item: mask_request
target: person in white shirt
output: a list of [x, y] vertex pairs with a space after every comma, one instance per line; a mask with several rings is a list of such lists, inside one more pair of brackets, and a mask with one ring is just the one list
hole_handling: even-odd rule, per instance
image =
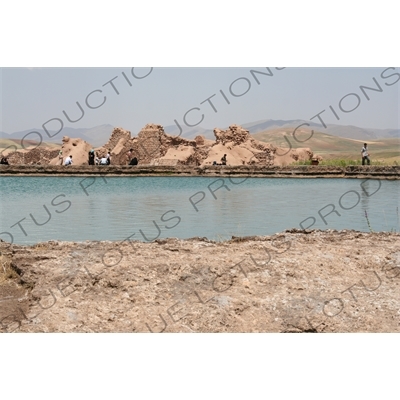
[[370, 165], [370, 160], [367, 145], [367, 143], [364, 143], [364, 146], [361, 151], [362, 159], [362, 165], [365, 165], [365, 161], [367, 161], [367, 164]]
[[108, 163], [108, 159], [105, 155], [104, 157], [102, 157], [100, 161], [100, 165], [107, 165]]
[[65, 164], [65, 166], [72, 165], [72, 155], [68, 156], [65, 160], [64, 166]]

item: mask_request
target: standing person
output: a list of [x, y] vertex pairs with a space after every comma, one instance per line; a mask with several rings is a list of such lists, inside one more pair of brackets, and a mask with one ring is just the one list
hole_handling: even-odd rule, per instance
[[227, 156], [225, 153], [224, 155], [221, 159], [221, 163], [222, 165], [226, 165], [227, 161], [226, 156]]
[[59, 165], [63, 165], [63, 159], [62, 150], [60, 150], [59, 153], [58, 157], [59, 159]]
[[65, 166], [72, 165], [72, 155], [68, 156], [65, 160], [64, 166], [65, 164]]
[[107, 165], [110, 165], [111, 161], [110, 155], [111, 151], [109, 149], [108, 152], [106, 156], [107, 160]]
[[91, 149], [88, 154], [88, 159], [89, 165], [95, 165], [95, 156], [94, 149]]
[[132, 148], [127, 152], [126, 157], [126, 165], [130, 165], [130, 164], [132, 157], [133, 153], [133, 149]]
[[370, 160], [367, 145], [367, 143], [364, 143], [364, 146], [361, 151], [362, 159], [362, 165], [365, 165], [365, 161], [367, 161], [367, 164], [370, 165]]

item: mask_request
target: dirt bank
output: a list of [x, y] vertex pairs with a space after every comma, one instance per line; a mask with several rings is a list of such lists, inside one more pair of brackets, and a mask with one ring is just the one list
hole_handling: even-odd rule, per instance
[[106, 242], [92, 242], [74, 243], [52, 241], [29, 247], [0, 243], [2, 269], [0, 266], [0, 331], [5, 332], [205, 332], [400, 332], [400, 233], [362, 233], [354, 231], [304, 231], [292, 230], [268, 237], [235, 238], [226, 242], [215, 242], [199, 238], [186, 240], [168, 239], [147, 243], [133, 241], [120, 243]]
[[139, 166], [135, 167], [125, 166], [91, 166], [85, 165], [68, 167], [47, 165], [42, 166], [34, 165], [24, 165], [8, 166], [0, 165], [0, 176], [30, 175], [43, 176], [81, 176], [96, 175], [119, 176], [123, 175], [130, 176], [231, 176], [244, 177], [248, 176], [257, 177], [275, 177], [279, 178], [288, 177], [300, 178], [304, 177], [335, 178], [364, 178], [387, 179], [400, 179], [400, 166], [349, 166], [345, 167], [325, 166], [294, 166], [280, 167], [276, 166], [272, 167], [260, 166], [207, 166], [203, 167], [183, 166]]

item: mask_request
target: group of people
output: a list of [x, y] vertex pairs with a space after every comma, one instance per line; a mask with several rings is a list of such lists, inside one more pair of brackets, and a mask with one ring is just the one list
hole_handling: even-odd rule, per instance
[[[88, 154], [88, 165], [111, 165], [111, 150], [108, 150], [107, 154], [99, 158], [93, 149], [91, 149]], [[133, 149], [131, 149], [127, 152], [126, 159], [126, 165], [138, 165], [138, 161], [137, 157], [133, 157]], [[62, 150], [60, 150], [59, 155], [60, 165], [68, 166], [69, 165], [73, 165], [72, 155], [67, 156], [63, 163], [63, 157]], [[3, 164], [3, 158], [2, 161]]]
[[[100, 158], [98, 158], [94, 151], [94, 149], [91, 149], [88, 154], [88, 164], [91, 165], [110, 165], [111, 161], [110, 151], [108, 151], [107, 155], [104, 156]], [[62, 151], [60, 150], [59, 154], [60, 164], [66, 166], [73, 165], [72, 155], [67, 156], [64, 161], [64, 164], [63, 161]]]
[[91, 149], [88, 154], [88, 161], [89, 165], [110, 165], [111, 163], [111, 150], [108, 150], [107, 154], [102, 157], [98, 158], [96, 153], [95, 155], [94, 149]]
[[72, 155], [67, 156], [63, 163], [63, 153], [61, 149], [59, 152], [59, 159], [60, 165], [69, 166], [73, 166]]
[[227, 154], [223, 154], [225, 155], [221, 158], [221, 163], [219, 164], [215, 161], [214, 160], [213, 165], [227, 165]]
[[[103, 156], [105, 157], [98, 158], [94, 151], [94, 149], [91, 149], [88, 154], [88, 161], [89, 165], [110, 165], [111, 161], [110, 151], [108, 151], [107, 155]], [[67, 156], [64, 161], [64, 164], [63, 161], [62, 151], [60, 149], [59, 156], [60, 164], [66, 166], [74, 165], [73, 164], [73, 156], [71, 155]]]
[[63, 153], [61, 149], [59, 152], [58, 159], [59, 157], [59, 165], [69, 166], [73, 166], [72, 155], [67, 156], [64, 161], [63, 157]]
[[[111, 165], [111, 160], [110, 149], [104, 157], [98, 158], [93, 149], [90, 149], [88, 156], [88, 161], [89, 165]], [[365, 143], [361, 151], [362, 161], [362, 165], [366, 165], [364, 164], [370, 165], [370, 161], [367, 143]], [[136, 157], [133, 157], [133, 149], [131, 148], [126, 155], [126, 165], [137, 165], [138, 161]], [[223, 154], [225, 155], [221, 159], [221, 163], [219, 164], [214, 160], [213, 165], [227, 165], [227, 154]], [[72, 165], [72, 154], [65, 158], [64, 165]], [[2, 157], [0, 163], [0, 164], [9, 165], [8, 161], [6, 157]], [[60, 164], [63, 165], [63, 160], [62, 151], [60, 150], [59, 154]]]

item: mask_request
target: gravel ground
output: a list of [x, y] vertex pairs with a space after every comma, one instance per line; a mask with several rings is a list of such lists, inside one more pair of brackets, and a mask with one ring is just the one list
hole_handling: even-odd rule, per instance
[[353, 231], [309, 231], [291, 230], [274, 236], [237, 238], [224, 242], [215, 242], [201, 238], [182, 240], [172, 238], [146, 243], [136, 241], [114, 242], [47, 242], [28, 247], [0, 242], [1, 259], [0, 278], [0, 331], [5, 332], [400, 332], [400, 233], [364, 233]]

